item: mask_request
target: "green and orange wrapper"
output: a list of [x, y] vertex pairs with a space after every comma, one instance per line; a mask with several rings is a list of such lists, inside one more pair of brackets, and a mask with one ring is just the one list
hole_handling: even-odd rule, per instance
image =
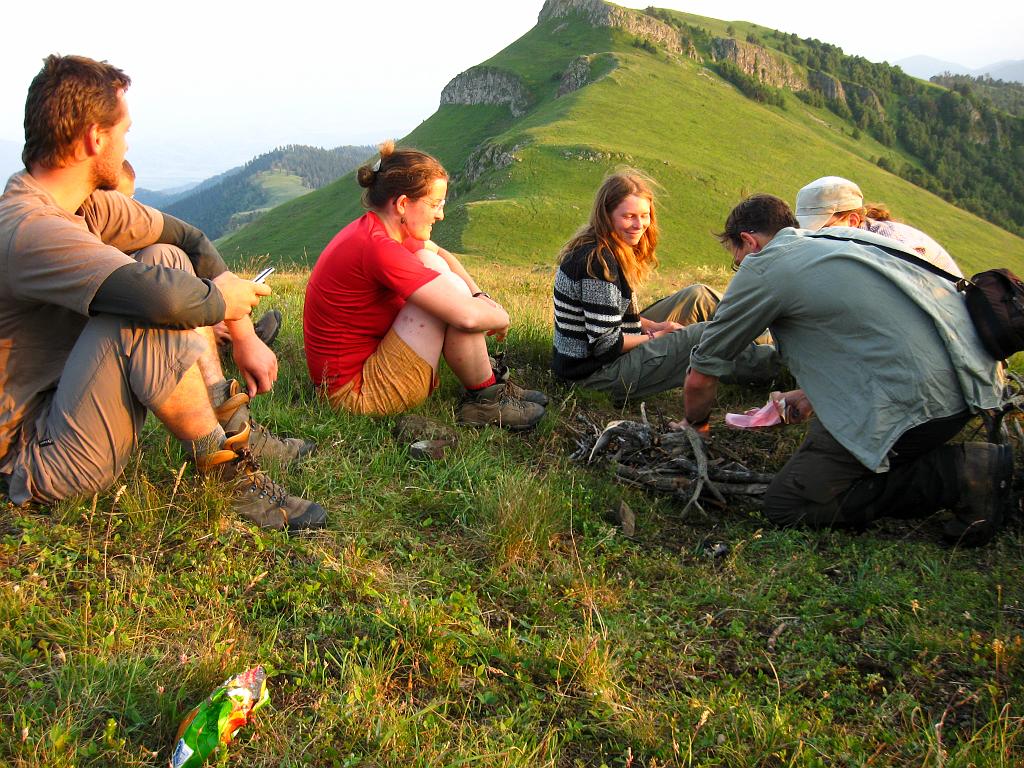
[[185, 717], [178, 729], [177, 740], [170, 762], [170, 768], [197, 768], [212, 754], [219, 744], [228, 744], [238, 729], [249, 721], [253, 713], [269, 701], [269, 694], [266, 684], [267, 674], [261, 665], [249, 669], [227, 680]]

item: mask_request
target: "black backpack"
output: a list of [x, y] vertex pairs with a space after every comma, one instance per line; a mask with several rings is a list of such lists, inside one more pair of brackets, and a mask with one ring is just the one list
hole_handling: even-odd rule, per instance
[[1024, 282], [1012, 272], [1006, 269], [991, 269], [976, 274], [970, 279], [958, 277], [910, 253], [869, 241], [818, 232], [809, 236], [827, 239], [851, 241], [881, 249], [896, 257], [925, 269], [955, 284], [957, 290], [964, 295], [967, 310], [977, 331], [983, 346], [996, 360], [1004, 360], [1013, 354], [1024, 349]]

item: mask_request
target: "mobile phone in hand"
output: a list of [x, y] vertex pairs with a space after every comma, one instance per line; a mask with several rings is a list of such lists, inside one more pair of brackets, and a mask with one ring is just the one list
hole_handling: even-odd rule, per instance
[[265, 267], [257, 276], [253, 278], [252, 282], [261, 284], [275, 271], [275, 267]]

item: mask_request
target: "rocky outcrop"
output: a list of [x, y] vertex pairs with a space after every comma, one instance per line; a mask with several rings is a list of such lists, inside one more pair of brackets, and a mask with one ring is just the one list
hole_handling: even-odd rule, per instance
[[591, 70], [590, 56], [581, 55], [571, 61], [562, 75], [556, 96], [560, 97], [580, 89], [590, 82]]
[[825, 99], [845, 103], [846, 99], [845, 92], [842, 82], [828, 74], [815, 70], [809, 70], [808, 75], [808, 84], [811, 89], [821, 92]]
[[483, 144], [473, 151], [467, 159], [462, 171], [453, 182], [473, 182], [488, 171], [505, 168], [521, 160], [515, 153], [521, 149], [522, 145], [514, 145], [510, 147], [506, 147], [496, 144]]
[[491, 104], [507, 104], [515, 118], [526, 114], [530, 100], [529, 93], [523, 81], [517, 76], [507, 71], [491, 67], [477, 66], [460, 73], [447, 84], [441, 93], [440, 104], [463, 104], [468, 105]]
[[621, 29], [635, 36], [663, 46], [671, 53], [682, 53], [679, 32], [664, 22], [639, 12], [611, 5], [601, 0], [546, 0], [538, 17], [538, 23], [551, 19], [564, 18], [570, 16], [583, 16], [591, 25]]
[[746, 74], [769, 86], [797, 91], [805, 90], [807, 86], [805, 81], [800, 77], [789, 63], [778, 59], [764, 47], [751, 43], [742, 42], [732, 38], [713, 38], [711, 47], [713, 61], [730, 61]]
[[849, 105], [850, 100], [854, 101], [862, 107], [875, 113], [881, 118], [885, 118], [885, 109], [877, 95], [871, 88], [855, 83], [840, 80], [826, 73], [811, 69], [808, 73], [808, 84], [811, 89], [820, 92], [826, 100]]
[[886, 111], [877, 95], [871, 88], [854, 83], [844, 81], [842, 84], [846, 94], [848, 102], [851, 98], [856, 99], [864, 108], [874, 112], [884, 119]]

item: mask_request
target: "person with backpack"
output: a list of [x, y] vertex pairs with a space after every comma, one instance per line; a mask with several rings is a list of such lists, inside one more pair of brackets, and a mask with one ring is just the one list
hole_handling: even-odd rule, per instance
[[801, 401], [800, 418], [811, 418], [806, 439], [771, 482], [763, 501], [765, 515], [774, 524], [861, 528], [881, 517], [923, 517], [944, 508], [955, 514], [944, 531], [949, 540], [968, 545], [984, 544], [996, 533], [1008, 511], [1013, 462], [1011, 447], [986, 443], [951, 443], [976, 412], [1001, 405], [1002, 381], [996, 360], [983, 348], [963, 300], [952, 283], [888, 253], [894, 241], [859, 229], [832, 228], [830, 234], [857, 237], [857, 241], [820, 237], [801, 228], [786, 202], [764, 193], [747, 198], [731, 211], [720, 238], [739, 268], [691, 358], [684, 393], [686, 425], [705, 426], [712, 411], [719, 378], [748, 343], [768, 326], [801, 389], [786, 394], [787, 403]]

